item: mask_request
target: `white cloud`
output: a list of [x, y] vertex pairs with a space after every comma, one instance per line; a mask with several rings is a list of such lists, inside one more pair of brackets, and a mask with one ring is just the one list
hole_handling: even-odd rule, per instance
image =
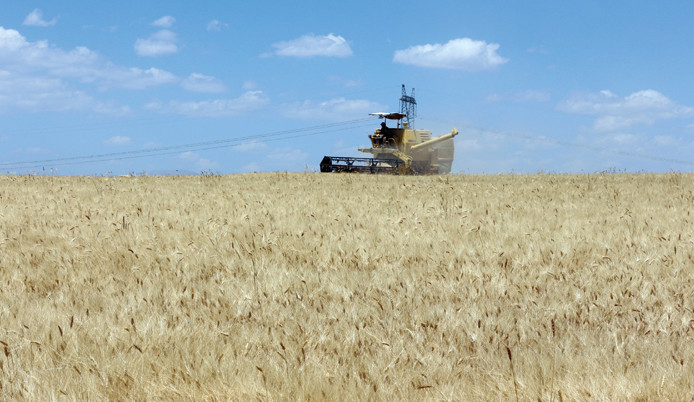
[[633, 93], [625, 97], [621, 97], [608, 90], [604, 90], [598, 93], [578, 94], [559, 104], [558, 109], [565, 112], [574, 114], [595, 115], [594, 129], [601, 131], [613, 131], [627, 129], [635, 125], [650, 125], [658, 120], [689, 117], [694, 115], [694, 108], [677, 104], [656, 90], [644, 90]]
[[13, 73], [0, 75], [0, 112], [5, 112], [12, 109], [57, 111], [59, 112], [73, 110], [88, 110], [97, 107], [97, 103], [93, 98], [82, 91], [71, 88], [60, 79], [43, 77], [26, 77]]
[[210, 93], [220, 93], [226, 91], [226, 86], [217, 78], [196, 73], [193, 73], [183, 80], [181, 84], [184, 89], [195, 92]]
[[336, 98], [322, 102], [314, 102], [309, 100], [285, 105], [283, 114], [287, 117], [302, 119], [316, 119], [333, 120], [337, 118], [345, 118], [363, 116], [379, 110], [385, 110], [387, 107], [378, 103], [366, 100], [350, 100], [343, 98]]
[[[12, 29], [6, 29], [0, 26], [0, 56], [6, 52], [16, 51], [27, 45], [28, 43], [24, 37], [17, 31]], [[36, 42], [39, 44], [45, 46], [45, 42]]]
[[38, 9], [34, 9], [30, 14], [29, 13], [23, 22], [23, 25], [28, 26], [34, 26], [45, 27], [55, 25], [58, 19], [54, 18], [49, 21], [43, 20], [43, 15], [41, 10], [37, 8]]
[[126, 107], [96, 101], [84, 91], [85, 85], [94, 85], [100, 90], [105, 90], [113, 87], [131, 89], [141, 89], [164, 84], [177, 82], [181, 79], [166, 71], [154, 68], [145, 69], [117, 66], [105, 59], [97, 53], [85, 47], [77, 47], [68, 51], [63, 50], [42, 40], [33, 42], [28, 41], [16, 30], [0, 27], [0, 102], [3, 111], [18, 109], [33, 111], [44, 111], [89, 110], [99, 113], [108, 113], [123, 114], [130, 110]]
[[130, 145], [132, 142], [131, 138], [126, 136], [114, 136], [102, 142], [105, 143], [103, 144], [110, 146], [119, 146]]
[[173, 83], [179, 80], [175, 75], [170, 72], [152, 67], [148, 69], [132, 68], [118, 68], [111, 72], [108, 76], [104, 77], [104, 81], [123, 88], [130, 89], [144, 89], [148, 87]]
[[313, 34], [304, 35], [296, 39], [276, 43], [272, 45], [275, 49], [274, 54], [279, 56], [298, 57], [329, 56], [327, 57], [345, 57], [352, 56], [353, 52], [347, 41], [341, 36], [332, 35], [332, 33], [324, 36], [317, 36]]
[[222, 31], [220, 30], [225, 29], [229, 28], [229, 24], [220, 22], [220, 21], [216, 19], [211, 21], [207, 24], [207, 31]]
[[403, 50], [398, 50], [394, 53], [393, 62], [407, 64], [421, 67], [451, 69], [467, 71], [491, 70], [509, 61], [497, 54], [498, 44], [489, 44], [484, 41], [477, 41], [467, 38], [449, 40], [446, 44], [430, 44], [413, 46]]
[[18, 109], [29, 111], [52, 111], [56, 112], [75, 111], [90, 111], [101, 114], [120, 115], [128, 114], [130, 110], [129, 106], [118, 105], [108, 102], [98, 101], [83, 91], [73, 88], [63, 79], [51, 77], [31, 76], [22, 76], [21, 74], [4, 71], [0, 71], [0, 113]]
[[167, 29], [163, 29], [155, 33], [146, 39], [138, 38], [135, 43], [134, 48], [136, 53], [141, 56], [153, 57], [178, 53], [179, 49], [177, 43], [178, 41], [177, 34]]
[[269, 100], [262, 91], [250, 91], [245, 93], [238, 98], [232, 99], [218, 99], [206, 101], [188, 102], [171, 101], [167, 104], [163, 104], [159, 102], [152, 102], [145, 106], [148, 109], [162, 113], [179, 114], [190, 116], [203, 117], [217, 117], [237, 115], [256, 110], [267, 104]]
[[156, 27], [163, 28], [170, 28], [174, 23], [176, 19], [172, 16], [168, 15], [160, 18], [152, 22], [151, 25]]
[[46, 41], [28, 42], [17, 30], [0, 28], [0, 63], [10, 72], [21, 76], [25, 76], [30, 73], [41, 73], [51, 77], [76, 79], [84, 83], [95, 83], [108, 87], [113, 86], [139, 89], [150, 86], [173, 82], [177, 79], [173, 74], [156, 68], [145, 69], [116, 66], [105, 60], [98, 54], [85, 47], [78, 47], [68, 52], [50, 45]]
[[652, 119], [646, 116], [620, 116], [608, 115], [597, 118], [594, 123], [594, 129], [598, 131], [613, 131], [627, 129], [635, 125], [648, 125], [653, 123]]

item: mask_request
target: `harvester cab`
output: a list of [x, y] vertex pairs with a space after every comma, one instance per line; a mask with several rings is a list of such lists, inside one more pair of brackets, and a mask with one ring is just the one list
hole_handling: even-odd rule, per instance
[[[399, 146], [402, 142], [404, 131], [401, 127], [401, 121], [406, 115], [399, 113], [371, 113], [370, 115], [379, 117], [383, 119], [379, 128], [375, 130], [374, 134], [368, 136], [371, 141], [372, 147], [384, 147], [395, 148]], [[397, 122], [395, 127], [390, 127], [386, 124], [389, 119]], [[405, 129], [408, 123], [404, 123]]]
[[414, 117], [416, 113], [416, 102], [414, 98], [414, 89], [411, 96], [406, 95], [403, 84], [403, 95], [400, 100], [401, 106], [401, 113], [370, 113], [383, 120], [380, 125], [369, 138], [371, 143], [371, 148], [360, 148], [359, 151], [372, 154], [373, 158], [362, 158], [325, 156], [320, 164], [321, 172], [346, 172], [369, 173], [411, 174], [445, 174], [450, 173], [454, 154], [454, 143], [453, 138], [459, 133], [455, 128], [448, 134], [433, 139], [430, 130], [421, 130], [413, 128]]

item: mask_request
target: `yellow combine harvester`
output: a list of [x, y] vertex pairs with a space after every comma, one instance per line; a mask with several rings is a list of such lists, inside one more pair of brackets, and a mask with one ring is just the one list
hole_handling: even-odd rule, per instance
[[[445, 174], [450, 173], [454, 155], [454, 143], [453, 138], [459, 133], [455, 128], [448, 134], [433, 138], [430, 130], [418, 130], [410, 126], [413, 122], [416, 112], [416, 102], [414, 98], [414, 89], [411, 96], [407, 96], [403, 84], [403, 95], [400, 100], [401, 106], [401, 113], [374, 113], [370, 114], [383, 119], [381, 127], [375, 130], [374, 134], [370, 135], [371, 148], [360, 148], [359, 151], [372, 154], [373, 158], [365, 158], [326, 156], [322, 159], [320, 166], [321, 172], [341, 172], [406, 174]], [[388, 120], [397, 122], [393, 128], [387, 125]]]

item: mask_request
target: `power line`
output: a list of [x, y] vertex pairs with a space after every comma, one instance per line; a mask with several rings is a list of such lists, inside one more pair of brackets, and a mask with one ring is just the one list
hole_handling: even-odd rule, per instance
[[[265, 142], [271, 142], [323, 134], [368, 126], [371, 124], [357, 125], [360, 123], [373, 121], [374, 117], [370, 117], [293, 129], [201, 142], [137, 150], [116, 152], [27, 161], [0, 163], [0, 169], [8, 170], [41, 168], [50, 165], [51, 167], [94, 163], [121, 160], [163, 156], [179, 153], [183, 151], [203, 151], [215, 149], [229, 148], [261, 139]], [[468, 129], [531, 141], [549, 143], [567, 147], [579, 148], [631, 157], [678, 164], [692, 166], [693, 162], [677, 159], [606, 148], [572, 142], [484, 128], [470, 125], [459, 125]], [[423, 118], [427, 120], [431, 120], [453, 124], [452, 122], [439, 119]]]
[[[498, 135], [531, 141], [549, 143], [567, 147], [587, 149], [594, 151], [609, 153], [635, 158], [646, 159], [657, 161], [666, 162], [690, 166], [694, 166], [694, 162], [679, 159], [650, 155], [632, 152], [601, 147], [567, 141], [563, 141], [545, 137], [540, 137], [485, 128], [469, 125], [459, 125], [462, 127], [482, 132], [486, 132]], [[445, 122], [449, 124], [456, 124], [449, 121], [445, 121], [437, 119], [422, 118], [426, 120]]]
[[266, 142], [276, 141], [322, 134], [367, 126], [355, 124], [374, 120], [373, 117], [364, 118], [313, 126], [245, 136], [210, 141], [154, 148], [143, 150], [138, 150], [57, 158], [17, 162], [0, 163], [0, 169], [27, 169], [45, 167], [46, 165], [57, 166], [73, 165], [118, 160], [141, 158], [174, 154], [184, 151], [201, 151], [214, 149], [227, 148], [250, 142], [255, 140], [262, 139]]
[[551, 138], [541, 137], [535, 137], [527, 135], [501, 132], [496, 132], [492, 130], [486, 130], [498, 134], [528, 140], [555, 144], [568, 147], [580, 148], [630, 157], [637, 158], [687, 165], [694, 165], [694, 163], [688, 161], [671, 158], [663, 157], [632, 152], [600, 147], [572, 142], [556, 140]]

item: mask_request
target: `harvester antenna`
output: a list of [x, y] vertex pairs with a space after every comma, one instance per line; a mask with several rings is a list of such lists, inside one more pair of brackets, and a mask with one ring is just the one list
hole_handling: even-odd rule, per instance
[[402, 84], [402, 95], [400, 99], [400, 113], [405, 115], [408, 124], [408, 128], [414, 129], [414, 120], [416, 116], [416, 110], [417, 104], [415, 98], [415, 90], [413, 87], [410, 96], [407, 95], [405, 86], [406, 85]]

